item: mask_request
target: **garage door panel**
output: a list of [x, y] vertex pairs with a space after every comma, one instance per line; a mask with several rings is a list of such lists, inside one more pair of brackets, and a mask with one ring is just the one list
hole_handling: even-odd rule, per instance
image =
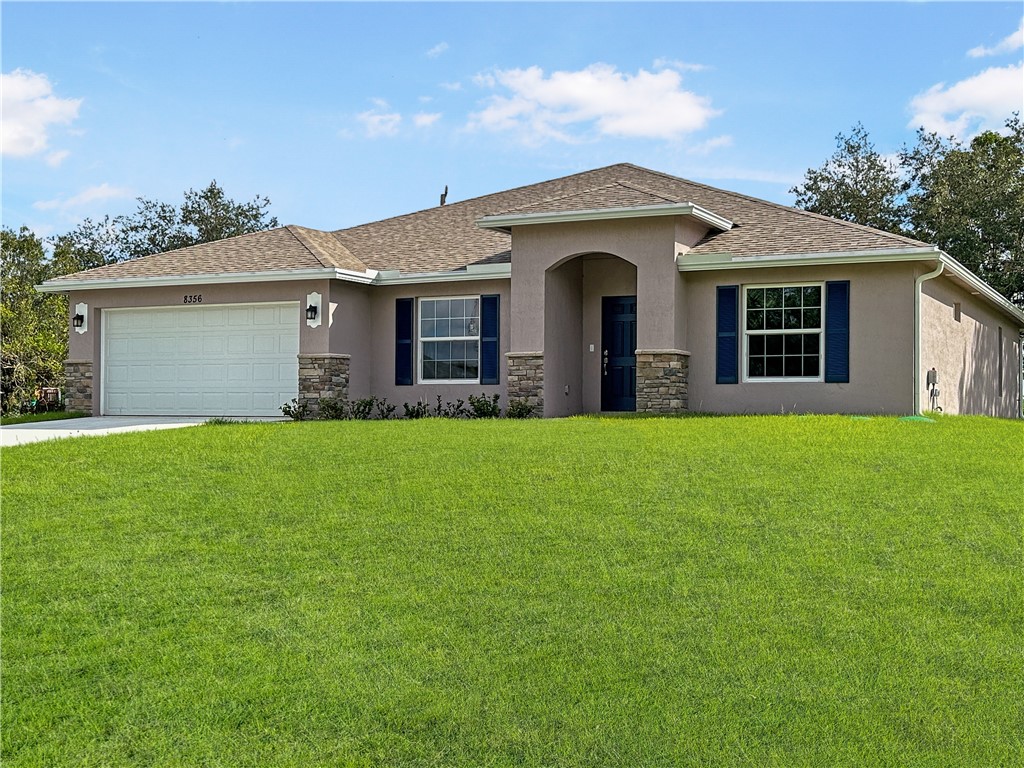
[[296, 304], [118, 310], [104, 313], [104, 368], [101, 380], [104, 413], [119, 415], [257, 415], [280, 416], [280, 405], [297, 397], [299, 308]]

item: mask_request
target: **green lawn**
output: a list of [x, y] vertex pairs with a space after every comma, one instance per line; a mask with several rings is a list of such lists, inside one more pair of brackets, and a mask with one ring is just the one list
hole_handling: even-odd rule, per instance
[[13, 414], [0, 416], [0, 424], [9, 425], [62, 420], [85, 417], [92, 414], [74, 412], [60, 411], [52, 411], [50, 412], [23, 414]]
[[938, 417], [936, 423], [793, 416], [720, 418], [290, 423], [218, 425], [27, 445], [2, 451], [2, 763], [14, 766], [996, 766], [1024, 764], [1024, 549], [1021, 514], [1024, 424], [977, 418]]

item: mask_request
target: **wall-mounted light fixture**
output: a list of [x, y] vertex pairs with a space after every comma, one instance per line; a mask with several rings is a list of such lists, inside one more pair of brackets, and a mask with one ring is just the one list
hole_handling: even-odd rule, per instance
[[72, 326], [75, 332], [83, 335], [88, 329], [88, 305], [84, 303], [78, 303], [75, 307], [72, 319]]
[[307, 295], [305, 313], [307, 326], [311, 328], [315, 328], [320, 326], [322, 321], [322, 295], [317, 292], [313, 292]]

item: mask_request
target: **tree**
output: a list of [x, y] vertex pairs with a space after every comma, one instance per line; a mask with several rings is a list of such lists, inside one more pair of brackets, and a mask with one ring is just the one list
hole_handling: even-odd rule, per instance
[[849, 137], [839, 133], [836, 153], [819, 169], [808, 169], [804, 184], [792, 188], [798, 207], [936, 244], [1015, 303], [1024, 307], [1024, 129], [1018, 114], [1005, 121], [1006, 135], [993, 131], [982, 132], [968, 144], [919, 129], [915, 146], [902, 148], [895, 165], [887, 162], [873, 147], [863, 126], [857, 123]]
[[8, 412], [31, 400], [36, 390], [41, 387], [63, 385], [63, 362], [67, 356], [68, 338], [67, 324], [68, 305], [66, 296], [38, 293], [33, 287], [54, 275], [51, 262], [46, 257], [43, 241], [23, 226], [17, 233], [7, 228], [0, 229], [0, 251], [3, 257], [0, 272], [0, 289], [2, 293], [0, 304], [0, 410]]
[[905, 205], [906, 184], [902, 181], [895, 165], [877, 152], [862, 124], [858, 123], [853, 128], [849, 137], [841, 133], [836, 136], [837, 150], [820, 169], [808, 169], [804, 183], [789, 189], [796, 197], [796, 205], [803, 209], [899, 234], [905, 234], [907, 213]]
[[981, 277], [1016, 304], [1024, 307], [1024, 128], [1017, 114], [1006, 121], [1007, 135], [985, 130], [966, 145], [954, 138], [945, 139], [919, 129], [916, 146], [904, 149], [900, 156], [910, 181], [908, 200], [911, 225], [917, 238], [937, 245]]
[[179, 210], [170, 204], [138, 198], [139, 208], [134, 214], [116, 218], [114, 223], [120, 232], [119, 242], [120, 251], [115, 260], [124, 260], [279, 227], [276, 217], [268, 216], [269, 198], [258, 196], [246, 203], [237, 203], [227, 197], [214, 179], [206, 188], [198, 192], [190, 188], [184, 195], [184, 201]]

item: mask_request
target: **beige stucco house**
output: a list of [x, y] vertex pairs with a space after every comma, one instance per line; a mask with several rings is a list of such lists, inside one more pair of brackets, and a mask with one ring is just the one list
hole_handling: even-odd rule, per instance
[[[70, 357], [67, 362], [69, 406], [96, 414], [278, 416], [281, 405], [297, 397], [316, 411], [320, 397], [386, 397], [391, 403], [464, 399], [470, 394], [498, 393], [504, 401], [527, 398], [546, 417], [603, 411], [767, 413], [790, 412], [911, 414], [936, 404], [946, 412], [1015, 417], [1020, 413], [1023, 312], [935, 246], [628, 165], [620, 164], [334, 232], [289, 226], [89, 270], [47, 281], [39, 290], [69, 294]], [[931, 403], [928, 371], [937, 373], [939, 396]]]

